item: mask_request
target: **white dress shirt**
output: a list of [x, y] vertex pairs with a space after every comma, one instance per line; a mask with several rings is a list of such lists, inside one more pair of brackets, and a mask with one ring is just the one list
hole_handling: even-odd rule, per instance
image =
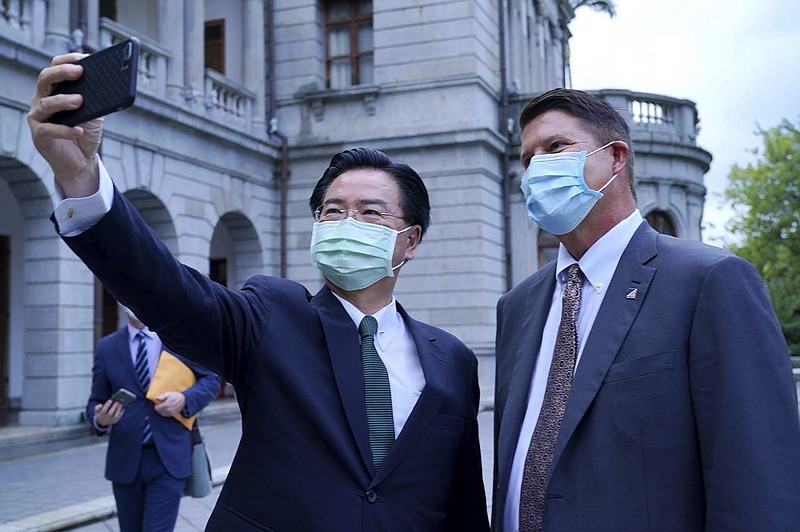
[[566, 282], [566, 269], [572, 264], [577, 262], [585, 277], [582, 289], [582, 298], [578, 321], [578, 339], [579, 347], [575, 368], [576, 372], [587, 339], [621, 256], [643, 219], [639, 211], [635, 210], [631, 215], [618, 224], [602, 237], [576, 262], [563, 245], [559, 245], [556, 273], [556, 286], [550, 304], [550, 310], [543, 331], [543, 335], [532, 378], [527, 408], [513, 460], [509, 480], [508, 492], [504, 513], [504, 529], [509, 532], [517, 532], [519, 528], [519, 511], [520, 495], [524, 465], [530, 443], [542, 405], [561, 318], [563, 293]]
[[[414, 340], [396, 307], [394, 296], [388, 305], [372, 315], [378, 322], [375, 347], [387, 370], [390, 384], [395, 438], [400, 434], [426, 383]], [[365, 314], [351, 303], [334, 294], [344, 307], [358, 329]]]

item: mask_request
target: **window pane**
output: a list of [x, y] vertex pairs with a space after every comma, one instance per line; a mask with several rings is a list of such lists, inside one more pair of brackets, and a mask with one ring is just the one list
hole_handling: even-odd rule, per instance
[[360, 16], [366, 16], [372, 14], [372, 4], [371, 0], [363, 1], [355, 0], [357, 4], [357, 14]]
[[358, 52], [360, 53], [372, 51], [374, 49], [373, 38], [373, 32], [371, 23], [369, 24], [360, 24], [358, 28]]
[[366, 55], [360, 57], [359, 65], [360, 73], [360, 79], [358, 80], [360, 84], [370, 84], [374, 83], [374, 66], [373, 59], [372, 55]]
[[348, 59], [335, 60], [331, 61], [330, 68], [330, 88], [334, 89], [348, 87], [351, 85], [351, 73], [350, 60]]
[[350, 35], [347, 27], [332, 29], [329, 34], [329, 40], [328, 44], [329, 48], [329, 57], [344, 56], [350, 55]]
[[328, 1], [328, 21], [336, 21], [347, 20], [350, 18], [351, 10], [351, 3], [348, 1], [337, 0], [339, 1]]

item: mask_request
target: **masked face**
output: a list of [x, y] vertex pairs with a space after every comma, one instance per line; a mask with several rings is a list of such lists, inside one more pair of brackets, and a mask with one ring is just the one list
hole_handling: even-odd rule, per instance
[[586, 158], [610, 146], [611, 142], [589, 153], [585, 151], [539, 155], [531, 158], [527, 171], [522, 175], [521, 188], [526, 201], [530, 220], [546, 231], [556, 235], [561, 235], [571, 232], [583, 221], [599, 199], [603, 197], [602, 191], [619, 175], [615, 173], [599, 190], [595, 191], [589, 188], [585, 181], [584, 170]]
[[313, 227], [311, 247], [312, 261], [328, 280], [343, 290], [352, 291], [366, 288], [386, 277], [393, 277], [395, 272], [405, 261], [393, 267], [392, 262], [397, 235], [407, 231], [412, 227], [398, 231], [382, 225], [360, 222], [351, 217], [343, 220], [328, 222], [316, 222]]

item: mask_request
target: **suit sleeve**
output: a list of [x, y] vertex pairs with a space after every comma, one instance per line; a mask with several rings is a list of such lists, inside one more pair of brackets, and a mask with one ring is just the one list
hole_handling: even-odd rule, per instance
[[710, 267], [703, 282], [692, 326], [690, 353], [691, 387], [701, 451], [707, 510], [707, 530], [791, 530], [800, 522], [800, 425], [798, 421], [797, 399], [788, 350], [783, 335], [762, 281], [753, 267], [744, 260], [730, 256], [719, 260]]
[[483, 483], [481, 456], [477, 416], [479, 405], [479, 388], [477, 370], [477, 360], [470, 350], [471, 364], [469, 395], [469, 399], [466, 403], [468, 407], [465, 419], [466, 424], [453, 481], [452, 493], [444, 530], [450, 532], [481, 532], [489, 530], [489, 526], [486, 507], [485, 489]]
[[123, 196], [116, 189], [111, 210], [89, 229], [74, 237], [63, 237], [65, 242], [95, 274], [114, 297], [128, 307], [154, 331], [170, 349], [224, 377], [229, 382], [236, 383], [247, 374], [248, 355], [258, 335], [255, 331], [263, 331], [269, 319], [265, 302], [269, 297], [267, 288], [260, 289], [258, 295], [250, 286], [233, 293], [199, 272], [178, 262], [166, 247]]
[[95, 418], [95, 405], [102, 404], [109, 399], [113, 392], [110, 383], [107, 378], [101, 349], [105, 349], [106, 343], [101, 341], [97, 349], [94, 359], [92, 371], [92, 382], [90, 396], [86, 408], [86, 419], [93, 430], [100, 435], [108, 433], [108, 429], [102, 430], [98, 428]]
[[208, 405], [217, 395], [220, 389], [220, 380], [218, 376], [212, 372], [196, 364], [189, 363], [189, 366], [192, 370], [197, 380], [193, 386], [182, 393], [186, 399], [185, 413], [185, 417], [190, 417], [195, 415]]

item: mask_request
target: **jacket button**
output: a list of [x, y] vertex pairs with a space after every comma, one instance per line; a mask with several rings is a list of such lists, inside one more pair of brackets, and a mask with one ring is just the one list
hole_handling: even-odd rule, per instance
[[366, 492], [366, 498], [367, 502], [371, 504], [375, 503], [378, 499], [378, 495], [374, 490], [370, 490]]

